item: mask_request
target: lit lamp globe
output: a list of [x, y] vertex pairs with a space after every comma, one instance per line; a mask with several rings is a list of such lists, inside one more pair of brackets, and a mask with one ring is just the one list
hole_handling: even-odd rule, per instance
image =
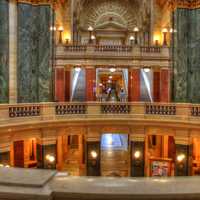
[[139, 151], [135, 151], [134, 156], [137, 160], [138, 159], [141, 157], [141, 152]]
[[151, 72], [150, 71], [150, 68], [144, 68], [144, 72], [147, 73]]
[[81, 68], [79, 67], [75, 67], [75, 71], [78, 72], [82, 71], [81, 70]]
[[91, 151], [91, 153], [90, 153], [92, 158], [95, 159], [96, 159], [98, 155], [96, 151]]
[[133, 45], [133, 41], [135, 40], [134, 36], [130, 36], [129, 40], [130, 40], [131, 45]]
[[177, 156], [177, 160], [178, 162], [182, 162], [185, 158], [185, 155], [183, 154], [181, 154]]
[[89, 26], [88, 29], [88, 31], [92, 32], [94, 30], [92, 26]]

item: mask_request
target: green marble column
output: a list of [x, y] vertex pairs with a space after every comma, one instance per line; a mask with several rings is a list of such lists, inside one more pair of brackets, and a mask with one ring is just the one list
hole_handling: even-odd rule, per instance
[[51, 101], [52, 92], [51, 85], [51, 75], [52, 71], [51, 66], [51, 57], [52, 39], [51, 35], [50, 28], [52, 24], [52, 10], [50, 6], [46, 5], [34, 5], [19, 3], [18, 6], [18, 102], [42, 102]]
[[1, 0], [0, 3], [0, 103], [8, 103], [9, 97], [8, 98], [9, 94], [8, 92], [9, 90], [9, 69], [8, 65], [9, 55], [9, 22], [8, 1], [6, 0]]
[[200, 22], [199, 24], [200, 16], [200, 9], [192, 9], [194, 10], [186, 9], [182, 9], [178, 8], [173, 14], [173, 28], [177, 31], [174, 35], [173, 44], [173, 63], [174, 70], [173, 97], [175, 102], [183, 102], [200, 103], [200, 81], [199, 83], [200, 75]]
[[177, 9], [174, 13], [174, 29], [178, 31], [174, 34], [173, 48], [174, 48], [173, 54], [174, 58], [174, 89], [173, 87], [174, 93], [174, 98], [175, 102], [187, 102], [188, 98], [188, 76], [188, 26], [188, 10], [186, 9]]
[[189, 70], [188, 75], [188, 98], [190, 102], [195, 103], [200, 103], [200, 56], [200, 9], [189, 10], [189, 21], [190, 29], [188, 29], [189, 37], [188, 54], [189, 52], [188, 66]]

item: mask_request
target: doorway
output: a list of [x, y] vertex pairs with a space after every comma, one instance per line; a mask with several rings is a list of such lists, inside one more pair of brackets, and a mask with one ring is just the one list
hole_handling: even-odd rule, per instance
[[104, 102], [108, 101], [109, 102], [126, 101], [128, 94], [128, 69], [116, 68], [98, 68], [97, 71], [97, 96], [99, 100]]
[[104, 176], [112, 176], [124, 177], [129, 176], [129, 151], [128, 138], [128, 134], [117, 134], [107, 133], [102, 135], [101, 140], [101, 175]]

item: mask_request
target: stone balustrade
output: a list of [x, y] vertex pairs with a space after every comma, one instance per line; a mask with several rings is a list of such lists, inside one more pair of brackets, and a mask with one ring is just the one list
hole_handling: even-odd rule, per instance
[[168, 66], [169, 64], [170, 58], [170, 54], [169, 47], [153, 46], [147, 46], [115, 45], [58, 45], [56, 49], [56, 62], [58, 65], [65, 64], [72, 64], [77, 58], [77, 63], [80, 63], [82, 59], [83, 60], [87, 58], [87, 64], [90, 64], [91, 60], [94, 60], [99, 58], [104, 59], [108, 59], [119, 60], [119, 63], [122, 59], [122, 58], [126, 59], [127, 64], [128, 63], [133, 61], [149, 60], [148, 59], [153, 62], [154, 60], [154, 66], [156, 61], [157, 63], [158, 61], [158, 66], [162, 65], [161, 61], [162, 63], [163, 61], [163, 66]]
[[155, 177], [149, 178], [138, 178], [98, 177], [75, 177], [69, 176], [67, 172], [59, 172], [47, 170], [22, 169], [18, 168], [0, 168], [0, 199], [3, 200], [55, 200], [66, 200], [64, 199], [73, 200], [77, 199], [80, 200], [88, 199], [97, 200], [109, 200], [113, 199], [120, 200], [128, 200], [132, 199], [139, 200], [148, 200], [152, 199], [161, 200], [178, 200], [182, 199], [187, 200], [195, 200], [200, 199], [200, 192], [199, 187], [200, 181], [200, 177], [169, 177], [159, 178]]
[[140, 102], [136, 103], [130, 102], [113, 103], [101, 102], [85, 102], [81, 103], [71, 102], [67, 102], [63, 103], [49, 103], [27, 104], [16, 104], [12, 105], [10, 104], [6, 105], [4, 104], [0, 105], [0, 125], [5, 126], [16, 122], [16, 119], [21, 121], [23, 123], [29, 123], [33, 120], [39, 123], [42, 121], [49, 120], [59, 121], [60, 119], [69, 120], [79, 119], [94, 120], [100, 120], [106, 118], [110, 118], [110, 120], [122, 119], [133, 120], [142, 119], [140, 120], [153, 119], [157, 118], [161, 121], [167, 119], [171, 121], [172, 120], [183, 122], [198, 122], [200, 119], [200, 105], [185, 104], [165, 103], [144, 103]]

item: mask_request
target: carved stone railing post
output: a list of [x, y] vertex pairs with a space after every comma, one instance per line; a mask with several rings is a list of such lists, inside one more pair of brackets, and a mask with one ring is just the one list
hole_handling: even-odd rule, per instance
[[100, 115], [101, 113], [101, 105], [96, 103], [90, 103], [89, 105], [88, 103], [87, 110], [87, 114], [91, 117], [96, 115]]
[[189, 104], [176, 104], [176, 115], [182, 119], [188, 119], [191, 115], [191, 105]]
[[55, 107], [54, 103], [44, 103], [43, 105], [42, 103], [40, 109], [42, 120], [51, 120], [55, 119], [56, 114], [55, 113]]
[[9, 120], [9, 109], [7, 105], [0, 105], [0, 123], [5, 121]]

